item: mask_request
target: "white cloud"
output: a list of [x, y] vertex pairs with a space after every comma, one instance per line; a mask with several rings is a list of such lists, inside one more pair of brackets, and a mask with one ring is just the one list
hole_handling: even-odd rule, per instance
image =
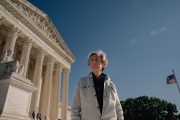
[[166, 31], [167, 31], [167, 27], [164, 26], [158, 29], [154, 30], [153, 29], [150, 33], [150, 36], [153, 37], [157, 36], [157, 35], [162, 33]]
[[165, 27], [160, 28], [160, 32], [162, 32], [167, 31], [167, 27], [163, 26]]
[[[138, 36], [135, 37], [129, 40], [129, 44], [132, 46], [136, 45], [143, 41], [147, 40], [149, 36], [148, 35], [147, 33], [146, 35]], [[163, 26], [163, 27], [153, 30], [149, 33], [150, 37], [154, 37], [158, 35], [167, 31], [168, 30], [166, 26]]]

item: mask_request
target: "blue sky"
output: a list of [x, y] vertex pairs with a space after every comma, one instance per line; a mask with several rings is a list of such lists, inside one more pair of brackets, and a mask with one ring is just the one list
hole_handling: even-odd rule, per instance
[[177, 105], [179, 113], [180, 111], [180, 93], [178, 93], [176, 84], [166, 85], [166, 76], [172, 74], [171, 70], [174, 69], [177, 79], [180, 83], [180, 24], [180, 1], [178, 0], [53, 0], [49, 1], [39, 0], [28, 0], [47, 14], [58, 30], [77, 60], [73, 63], [69, 79], [69, 105], [71, 105], [74, 87], [77, 80], [89, 73], [89, 69], [87, 65], [87, 56], [89, 52], [100, 49], [105, 51], [109, 60], [109, 64], [105, 71], [111, 78], [116, 85], [120, 99], [125, 100], [128, 98], [133, 98], [145, 95], [162, 99]]

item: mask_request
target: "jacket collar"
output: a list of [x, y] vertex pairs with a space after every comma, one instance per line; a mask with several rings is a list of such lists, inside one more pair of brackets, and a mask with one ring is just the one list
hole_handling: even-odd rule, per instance
[[[104, 77], [105, 81], [108, 80], [110, 80], [110, 77], [103, 73], [101, 73], [100, 77]], [[89, 79], [93, 79], [93, 73], [91, 73], [93, 72], [89, 73], [88, 77], [89, 75]]]
[[[105, 78], [104, 85], [107, 86], [111, 86], [111, 82], [110, 77], [103, 73], [102, 74]], [[89, 73], [88, 78], [89, 78], [87, 86], [95, 87], [94, 86], [93, 77], [92, 73]], [[105, 87], [104, 86], [104, 88], [105, 88]]]

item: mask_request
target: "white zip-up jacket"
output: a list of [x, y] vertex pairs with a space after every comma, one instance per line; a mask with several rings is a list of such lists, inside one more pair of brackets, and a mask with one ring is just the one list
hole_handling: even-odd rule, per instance
[[106, 77], [104, 84], [103, 103], [102, 116], [101, 114], [98, 105], [98, 103], [94, 86], [93, 79], [91, 74], [88, 74], [90, 75], [82, 78], [78, 81], [77, 82], [74, 93], [72, 106], [71, 109], [71, 120], [124, 120], [122, 106], [121, 108], [120, 100], [119, 100], [115, 85], [114, 84], [110, 79], [109, 77]]

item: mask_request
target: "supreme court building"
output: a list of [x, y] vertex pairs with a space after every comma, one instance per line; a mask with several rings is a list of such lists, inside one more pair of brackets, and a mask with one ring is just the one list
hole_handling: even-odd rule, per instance
[[69, 120], [70, 109], [67, 104], [68, 104], [68, 82], [71, 66], [75, 59], [73, 55], [58, 31], [46, 14], [26, 0], [0, 0], [0, 120], [33, 120], [33, 113], [37, 114], [41, 116], [41, 120]]

